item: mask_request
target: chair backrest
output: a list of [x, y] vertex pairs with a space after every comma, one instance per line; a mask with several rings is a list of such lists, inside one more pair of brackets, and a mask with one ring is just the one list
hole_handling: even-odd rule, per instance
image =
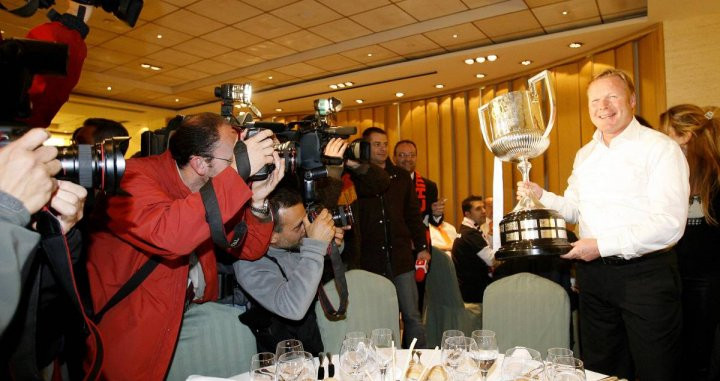
[[455, 268], [452, 258], [444, 252], [433, 246], [432, 251], [431, 267], [426, 278], [426, 291], [427, 297], [433, 304], [459, 308], [464, 308], [464, 304], [460, 290]]
[[548, 348], [557, 347], [569, 348], [570, 342], [570, 305], [569, 298], [565, 290], [557, 284], [544, 278], [528, 273], [519, 273], [491, 283], [485, 290], [483, 301], [483, 328], [495, 331], [499, 348], [501, 353], [514, 346], [522, 346], [536, 349], [544, 355]]
[[[347, 313], [345, 319], [337, 321], [329, 321], [325, 316], [320, 304], [316, 302], [316, 313], [319, 327], [325, 350], [338, 355], [346, 332], [363, 331], [369, 338], [373, 329], [380, 328], [392, 328], [397, 348], [401, 346], [401, 338], [399, 334], [399, 310], [396, 291], [393, 283], [385, 277], [362, 270], [351, 270], [346, 273], [349, 297]], [[338, 293], [333, 280], [324, 285], [325, 290], [334, 306], [338, 306]]]

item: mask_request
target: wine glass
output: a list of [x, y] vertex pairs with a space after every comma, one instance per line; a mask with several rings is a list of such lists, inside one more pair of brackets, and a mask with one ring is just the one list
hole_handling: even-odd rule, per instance
[[477, 345], [474, 339], [470, 337], [457, 337], [448, 339], [450, 346], [454, 346], [460, 353], [460, 361], [458, 365], [455, 369], [455, 380], [465, 380], [474, 376], [479, 370], [478, 365], [474, 357], [474, 353], [477, 349]]
[[459, 330], [447, 330], [443, 332], [443, 333], [441, 341], [441, 347], [444, 342], [445, 344], [446, 339], [450, 337], [464, 337], [464, 332]]
[[504, 381], [509, 381], [518, 379], [529, 380], [541, 380], [545, 372], [545, 367], [540, 354], [537, 350], [524, 347], [514, 347], [509, 349], [505, 352], [505, 356], [502, 363], [501, 378]]
[[472, 339], [475, 341], [476, 345], [473, 349], [473, 356], [481, 371], [482, 379], [483, 381], [487, 379], [488, 372], [496, 360], [499, 354], [499, 351], [494, 331], [488, 330], [476, 330], [472, 332]]
[[547, 365], [546, 368], [546, 375], [548, 380], [552, 381], [554, 375], [554, 371], [552, 366], [551, 366], [554, 362], [555, 358], [559, 356], [573, 356], [572, 350], [565, 348], [549, 348], [547, 351], [547, 355], [545, 360]]
[[294, 339], [288, 339], [280, 341], [277, 345], [275, 355], [276, 361], [279, 360], [280, 356], [286, 353], [295, 352], [300, 352], [304, 351], [303, 345], [301, 341]]
[[465, 361], [468, 357], [471, 338], [466, 338], [464, 336], [452, 336], [445, 339], [442, 344], [442, 365], [452, 380], [456, 379], [459, 372], [464, 373], [462, 367], [466, 367]]
[[388, 367], [392, 362], [394, 351], [393, 333], [391, 329], [385, 328], [381, 328], [372, 330], [371, 340], [380, 371], [381, 377], [381, 381], [385, 381], [385, 377]]
[[585, 381], [586, 379], [583, 362], [580, 360], [571, 356], [556, 356], [551, 366], [553, 370], [552, 381]]
[[251, 362], [251, 370], [250, 377], [251, 381], [273, 381], [275, 377], [275, 354], [268, 352], [262, 352], [252, 356]]
[[277, 381], [314, 381], [316, 378], [315, 367], [312, 354], [303, 351], [295, 352], [288, 352], [281, 355], [277, 361], [277, 369], [276, 371]]
[[341, 370], [350, 376], [353, 380], [361, 380], [364, 372], [369, 371], [369, 364], [372, 360], [372, 344], [369, 338], [350, 338], [343, 341], [340, 354], [340, 366]]

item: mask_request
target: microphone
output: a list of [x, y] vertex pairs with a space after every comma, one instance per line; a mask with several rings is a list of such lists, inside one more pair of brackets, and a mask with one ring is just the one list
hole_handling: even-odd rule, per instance
[[417, 259], [415, 265], [415, 278], [416, 282], [420, 282], [424, 281], [426, 275], [428, 270], [428, 265], [427, 261], [422, 259]]

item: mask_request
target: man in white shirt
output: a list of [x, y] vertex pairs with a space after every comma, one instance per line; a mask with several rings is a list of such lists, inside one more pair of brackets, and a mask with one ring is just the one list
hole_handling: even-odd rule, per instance
[[532, 190], [545, 206], [559, 211], [569, 223], [578, 223], [580, 238], [563, 258], [578, 260], [577, 275], [580, 292], [580, 317], [582, 352], [586, 368], [633, 380], [636, 376], [643, 380], [676, 380], [680, 350], [681, 316], [679, 278], [673, 246], [683, 234], [689, 198], [688, 166], [679, 146], [661, 133], [642, 126], [634, 119], [635, 95], [632, 81], [622, 71], [608, 70], [594, 77], [588, 86], [589, 115], [597, 129], [592, 140], [577, 153], [572, 174], [568, 180], [568, 186], [563, 197], [544, 191], [535, 183], [519, 183], [519, 195]]
[[486, 212], [482, 197], [471, 195], [462, 201], [461, 205], [464, 217], [457, 237], [452, 245], [452, 256], [459, 285], [463, 300], [467, 303], [482, 303], [484, 290], [491, 281], [489, 274], [494, 258], [494, 252], [490, 246], [490, 242], [480, 229], [486, 218]]

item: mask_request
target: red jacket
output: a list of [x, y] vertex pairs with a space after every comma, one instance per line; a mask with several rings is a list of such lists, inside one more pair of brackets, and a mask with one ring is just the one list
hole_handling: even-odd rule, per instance
[[[169, 152], [161, 155], [128, 160], [121, 187], [133, 196], [117, 196], [109, 198], [107, 207], [100, 217], [97, 229], [91, 236], [87, 265], [93, 303], [96, 311], [102, 308], [108, 300], [152, 255], [162, 255], [162, 261], [137, 289], [107, 312], [98, 326], [103, 337], [105, 353], [102, 377], [109, 380], [162, 380], [170, 364], [181, 324], [189, 270], [189, 254], [194, 251], [203, 269], [206, 285], [202, 302], [216, 299], [218, 295], [216, 260], [202, 201], [199, 192], [191, 193], [181, 180], [177, 167]], [[223, 219], [229, 232], [241, 218], [247, 220], [248, 230], [242, 249], [230, 254], [243, 259], [257, 259], [264, 254], [268, 246], [272, 230], [272, 223], [261, 223], [249, 212], [240, 212], [251, 196], [251, 190], [232, 168], [228, 168], [212, 179]]]

